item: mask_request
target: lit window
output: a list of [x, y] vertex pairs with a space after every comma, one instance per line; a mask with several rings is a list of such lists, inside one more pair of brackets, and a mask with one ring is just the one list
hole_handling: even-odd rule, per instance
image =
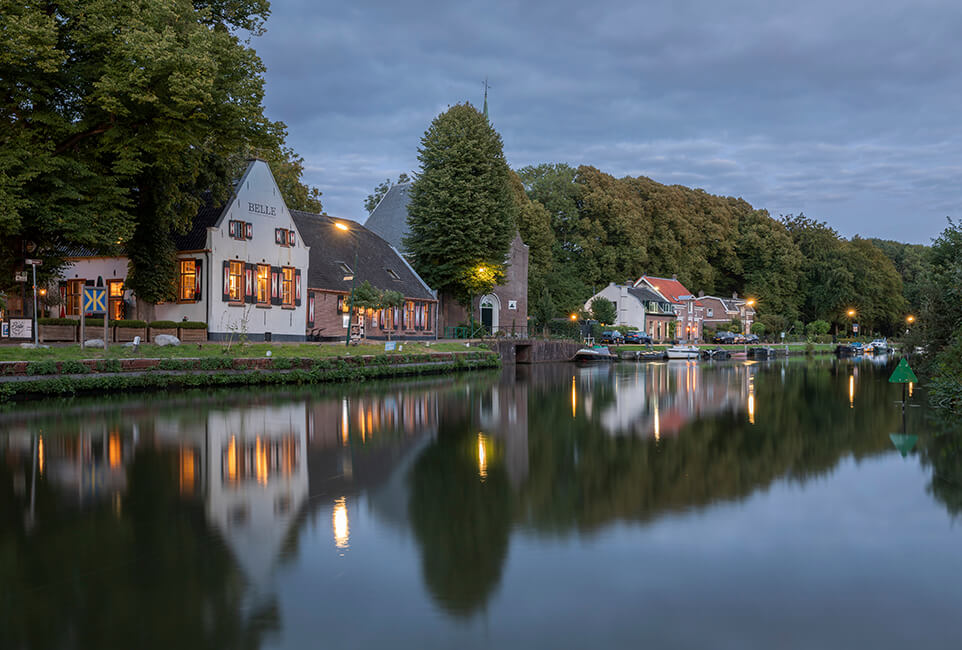
[[282, 305], [289, 306], [293, 306], [294, 302], [294, 269], [289, 267], [283, 267], [282, 288]]
[[67, 315], [80, 315], [81, 301], [81, 296], [85, 281], [82, 279], [68, 281], [66, 295], [66, 311]]
[[229, 267], [229, 277], [228, 294], [230, 302], [243, 302], [244, 284], [243, 274], [244, 272], [244, 264], [239, 261], [231, 261]]
[[270, 266], [266, 265], [258, 265], [256, 282], [257, 300], [258, 304], [267, 304], [270, 300]]
[[196, 290], [196, 271], [195, 260], [180, 260], [179, 286], [178, 299], [184, 301], [191, 301], [195, 300]]

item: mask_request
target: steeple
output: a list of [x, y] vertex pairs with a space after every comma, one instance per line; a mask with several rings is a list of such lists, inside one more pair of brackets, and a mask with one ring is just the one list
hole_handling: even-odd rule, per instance
[[489, 87], [487, 76], [484, 82], [484, 92], [483, 111], [482, 111], [485, 118], [488, 118], [487, 93]]

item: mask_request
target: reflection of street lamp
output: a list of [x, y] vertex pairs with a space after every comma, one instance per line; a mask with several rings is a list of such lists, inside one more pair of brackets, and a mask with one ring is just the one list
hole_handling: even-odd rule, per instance
[[357, 273], [358, 245], [358, 241], [356, 236], [344, 222], [335, 222], [335, 227], [342, 231], [346, 232], [351, 235], [354, 241], [354, 262], [352, 270], [352, 286], [349, 301], [349, 319], [345, 342], [345, 346], [349, 347], [350, 343], [351, 329], [351, 320], [354, 315], [354, 297]]

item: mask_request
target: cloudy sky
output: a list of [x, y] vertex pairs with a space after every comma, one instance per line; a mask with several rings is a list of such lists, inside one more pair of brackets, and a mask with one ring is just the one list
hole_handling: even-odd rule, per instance
[[801, 212], [829, 223], [847, 237], [857, 233], [926, 244], [944, 228], [946, 216], [962, 216], [962, 73], [962, 3], [951, 0], [808, 0], [680, 0], [652, 2], [610, 0], [549, 2], [492, 0], [466, 2], [415, 0], [405, 2], [274, 0], [267, 33], [253, 42], [267, 66], [267, 115], [289, 125], [289, 143], [306, 159], [306, 181], [321, 188], [327, 213], [364, 220], [363, 198], [383, 179], [416, 169], [418, 140], [433, 118], [455, 102], [470, 101], [480, 107], [485, 76], [490, 80], [489, 112], [512, 168], [549, 161], [593, 165], [616, 176], [640, 175], [743, 198], [775, 215]]

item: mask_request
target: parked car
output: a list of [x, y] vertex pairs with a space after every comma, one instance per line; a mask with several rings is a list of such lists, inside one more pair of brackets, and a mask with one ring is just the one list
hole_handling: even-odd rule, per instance
[[758, 343], [760, 340], [758, 335], [754, 334], [750, 334], [744, 337], [744, 342], [747, 344]]
[[712, 339], [714, 343], [727, 344], [734, 343], [737, 336], [735, 333], [728, 331], [722, 331], [716, 333]]
[[645, 344], [647, 345], [652, 343], [652, 339], [647, 333], [635, 330], [625, 334], [624, 339], [624, 343], [639, 344]]
[[620, 331], [613, 330], [611, 331], [603, 331], [601, 335], [600, 342], [603, 344], [619, 344], [624, 342], [624, 337]]

